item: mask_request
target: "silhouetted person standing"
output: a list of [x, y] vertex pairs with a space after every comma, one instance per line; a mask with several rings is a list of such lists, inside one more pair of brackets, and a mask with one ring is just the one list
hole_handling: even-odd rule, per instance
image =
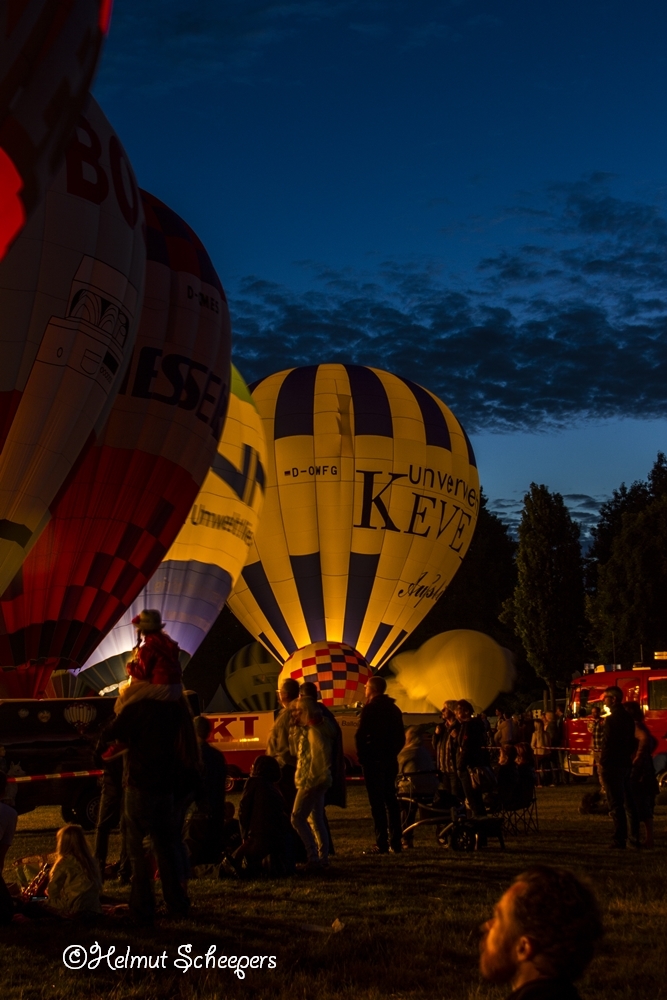
[[400, 808], [397, 800], [395, 784], [398, 771], [398, 755], [406, 742], [402, 714], [392, 698], [386, 695], [386, 681], [377, 675], [370, 678], [365, 687], [366, 703], [361, 712], [360, 724], [355, 737], [359, 761], [362, 766], [375, 828], [376, 845], [369, 853], [387, 853], [390, 849], [397, 854], [402, 849], [401, 820]]
[[630, 782], [633, 759], [637, 746], [634, 721], [622, 706], [623, 694], [619, 687], [613, 686], [606, 688], [604, 702], [610, 713], [605, 720], [602, 733], [599, 770], [601, 783], [605, 792], [614, 829], [611, 847], [625, 849], [628, 833], [628, 814], [630, 818], [631, 829], [636, 830], [635, 807], [631, 792]]

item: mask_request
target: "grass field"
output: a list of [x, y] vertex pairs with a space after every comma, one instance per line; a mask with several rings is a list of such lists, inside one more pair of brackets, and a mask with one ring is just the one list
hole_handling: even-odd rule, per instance
[[[190, 883], [193, 912], [188, 921], [161, 920], [153, 930], [132, 928], [119, 919], [93, 924], [51, 921], [4, 928], [0, 945], [0, 997], [4, 1000], [131, 998], [279, 998], [283, 1000], [406, 998], [501, 998], [510, 991], [481, 984], [477, 972], [477, 927], [514, 876], [532, 863], [563, 865], [589, 877], [596, 886], [605, 915], [607, 936], [580, 990], [585, 998], [667, 999], [667, 857], [667, 809], [659, 806], [656, 819], [657, 848], [650, 852], [609, 852], [610, 824], [606, 817], [578, 815], [581, 786], [539, 790], [540, 834], [509, 838], [506, 853], [493, 844], [478, 854], [453, 853], [436, 845], [432, 829], [418, 831], [414, 851], [368, 858], [360, 852], [372, 842], [370, 813], [363, 787], [352, 787], [348, 810], [328, 810], [337, 853], [328, 872], [281, 881], [236, 882], [201, 878]], [[61, 957], [66, 946], [79, 943], [88, 949], [97, 939], [105, 952], [114, 944], [116, 953], [157, 956], [167, 951], [166, 969], [113, 971], [105, 963], [94, 971], [67, 971]], [[242, 980], [227, 969], [181, 971], [173, 966], [180, 945], [192, 944], [192, 955], [203, 954], [215, 943], [218, 955], [275, 956], [276, 969], [248, 970]], [[10, 879], [12, 858], [53, 849], [55, 829], [61, 824], [57, 809], [43, 808], [20, 818], [18, 834], [6, 864], [5, 877]], [[127, 889], [108, 889], [120, 903], [127, 899]], [[345, 924], [340, 933], [330, 930], [335, 919]]]

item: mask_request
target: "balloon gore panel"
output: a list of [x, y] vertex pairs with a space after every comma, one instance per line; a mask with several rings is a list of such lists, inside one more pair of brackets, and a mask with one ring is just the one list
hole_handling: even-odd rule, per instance
[[373, 667], [382, 667], [445, 591], [469, 547], [479, 510], [479, 480], [474, 454], [463, 428], [448, 408], [428, 390], [404, 378], [379, 370], [356, 365], [324, 364], [280, 372], [256, 382], [252, 393], [263, 421], [268, 445], [266, 499], [262, 518], [245, 567], [230, 596], [229, 607], [245, 626], [281, 661], [313, 642], [342, 642], [359, 651]]
[[364, 687], [373, 672], [365, 659], [355, 650], [343, 643], [329, 642], [312, 643], [295, 653], [285, 662], [278, 681], [278, 688], [286, 679], [291, 678], [301, 683], [308, 681], [316, 683], [323, 704], [329, 707], [355, 704], [364, 700]]

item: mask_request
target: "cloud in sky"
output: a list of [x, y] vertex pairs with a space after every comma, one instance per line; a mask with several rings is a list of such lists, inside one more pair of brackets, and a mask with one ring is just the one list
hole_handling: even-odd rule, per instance
[[[584, 494], [563, 494], [563, 500], [572, 518], [580, 529], [580, 540], [585, 554], [592, 544], [592, 537], [591, 532], [598, 522], [600, 507], [610, 498], [606, 496], [592, 496]], [[513, 537], [517, 539], [519, 525], [523, 511], [523, 497], [511, 499], [501, 498], [490, 498], [488, 502], [488, 509], [507, 524]]]
[[244, 75], [266, 48], [280, 42], [301, 27], [320, 21], [328, 21], [354, 8], [365, 8], [368, 4], [346, 0], [205, 0], [115, 0], [110, 38], [95, 89], [101, 94], [126, 87], [130, 80], [134, 90], [161, 92], [202, 81], [223, 71], [236, 75]]
[[400, 48], [422, 47], [443, 41], [456, 42], [462, 37], [503, 23], [494, 15], [484, 12], [467, 16], [467, 1], [422, 0], [415, 5], [399, 0], [193, 0], [115, 0], [111, 33], [96, 86], [99, 96], [131, 86], [133, 91], [162, 92], [201, 82], [223, 73], [245, 80], [258, 72], [259, 57], [269, 49], [299, 32], [321, 23], [330, 25], [337, 22], [352, 33], [365, 36], [371, 41], [382, 39], [395, 30], [395, 44]]
[[362, 363], [393, 370], [428, 386], [449, 404], [470, 430], [560, 427], [579, 418], [667, 416], [667, 280], [667, 223], [657, 205], [613, 197], [607, 177], [596, 175], [571, 184], [551, 185], [544, 200], [526, 199], [514, 209], [528, 224], [532, 241], [482, 260], [468, 286], [446, 287], [436, 266], [388, 261], [371, 275], [310, 266], [314, 285], [303, 293], [251, 276], [241, 281], [231, 303], [235, 333], [235, 360], [249, 380], [283, 368], [326, 360]]

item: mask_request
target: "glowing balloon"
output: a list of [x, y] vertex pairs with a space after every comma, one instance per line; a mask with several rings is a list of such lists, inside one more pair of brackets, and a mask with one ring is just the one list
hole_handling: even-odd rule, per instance
[[246, 385], [238, 371], [232, 365], [232, 382], [226, 421], [210, 471], [179, 534], [152, 578], [119, 621], [93, 653], [86, 666], [126, 653], [137, 641], [132, 619], [146, 607], [159, 610], [167, 631], [182, 649], [193, 655], [222, 610], [231, 588], [243, 568], [257, 525], [263, 502], [266, 448], [261, 420]]
[[441, 709], [445, 701], [465, 699], [472, 703], [476, 711], [482, 711], [490, 705], [501, 692], [511, 690], [515, 676], [513, 654], [484, 633], [466, 629], [444, 632], [429, 639], [417, 650], [396, 654], [389, 664], [396, 678], [388, 681], [388, 691], [403, 711], [429, 711]]
[[0, 260], [42, 198], [46, 188], [60, 165], [78, 117], [84, 106], [111, 15], [111, 0], [33, 0], [29, 2], [6, 0], [0, 6]]
[[296, 679], [300, 683], [311, 681], [317, 684], [323, 704], [329, 707], [355, 704], [365, 700], [365, 684], [374, 672], [364, 658], [355, 650], [344, 643], [328, 642], [321, 642], [312, 644], [294, 653], [285, 663], [278, 681], [277, 688], [288, 678]]
[[445, 591], [467, 551], [478, 516], [479, 482], [472, 448], [460, 424], [445, 405], [426, 389], [396, 375], [356, 365], [325, 364], [285, 371], [262, 380], [253, 388], [253, 396], [263, 420], [268, 444], [266, 501], [255, 542], [241, 577], [227, 603], [242, 623], [281, 661], [311, 642], [341, 641], [359, 651], [373, 667], [386, 661]]
[[49, 519], [49, 509], [102, 414], [113, 401], [128, 364], [136, 334], [142, 299], [146, 253], [141, 202], [131, 168], [115, 133], [95, 102], [91, 98], [67, 153], [67, 161], [47, 192], [44, 202], [0, 266], [0, 352], [0, 594], [5, 590]]
[[53, 505], [51, 521], [0, 601], [0, 664], [5, 665], [46, 657], [53, 666], [79, 668], [152, 576], [177, 535], [213, 460], [226, 414], [230, 369], [230, 324], [225, 294], [206, 252], [196, 235], [176, 214], [152, 196], [144, 193], [147, 249], [146, 288], [139, 333], [127, 374], [104, 426]]
[[85, 678], [78, 677], [68, 670], [56, 670], [51, 674], [44, 693], [44, 698], [60, 698], [85, 697], [90, 696], [96, 693], [87, 683]]
[[278, 678], [283, 667], [258, 641], [242, 647], [228, 662], [225, 671], [224, 683], [229, 696], [239, 709], [245, 711], [273, 711], [277, 705], [276, 693]]

